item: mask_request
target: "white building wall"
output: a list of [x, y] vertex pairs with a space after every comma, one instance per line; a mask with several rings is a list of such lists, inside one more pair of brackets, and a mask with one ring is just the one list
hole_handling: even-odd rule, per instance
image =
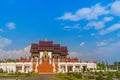
[[52, 58], [52, 52], [48, 52], [49, 59], [50, 58]]
[[44, 57], [43, 56], [43, 52], [40, 52], [40, 58]]
[[[13, 63], [15, 62], [10, 62], [8, 63], [0, 63], [0, 69], [3, 69], [4, 72], [13, 73], [15, 73], [17, 69], [16, 70], [16, 66], [22, 66], [21, 72], [24, 73], [29, 72], [32, 72], [32, 62], [23, 62], [25, 63], [21, 62]], [[25, 71], [25, 66], [29, 66], [29, 69], [26, 69], [26, 72]]]
[[[10, 62], [8, 63], [0, 63], [0, 68], [2, 68], [4, 72], [13, 73], [11, 72], [15, 73], [17, 69], [16, 70], [16, 66], [20, 66], [23, 68], [19, 71], [21, 72], [24, 73], [32, 72], [33, 71], [32, 66], [33, 66], [32, 62], [23, 62], [25, 63], [21, 62], [19, 62], [13, 63], [15, 62]], [[68, 69], [67, 65], [68, 66], [73, 66], [72, 69], [73, 72], [76, 72], [77, 70], [77, 72], [81, 70], [83, 67], [83, 66], [87, 66], [85, 67], [88, 69], [92, 68], [93, 70], [97, 68], [96, 65], [97, 67], [96, 63], [88, 63], [82, 62], [84, 63], [76, 62], [72, 63], [74, 62], [59, 62], [58, 65], [58, 72], [68, 72], [67, 68]], [[29, 69], [28, 67], [25, 71], [25, 66], [29, 66]], [[75, 67], [78, 66], [79, 66], [79, 69]], [[51, 55], [51, 52], [48, 54]]]
[[[77, 62], [72, 63], [74, 62], [59, 62], [58, 64], [59, 68], [58, 71], [59, 69], [58, 73], [59, 72], [68, 72], [67, 68], [68, 70], [67, 66], [72, 66], [72, 72], [74, 72], [78, 71], [76, 72], [81, 71], [82, 68], [83, 70], [83, 66], [86, 66], [86, 69], [90, 69], [90, 68], [94, 70], [95, 69], [97, 68], [96, 65], [97, 67], [96, 63], [89, 63], [81, 62], [83, 63]], [[65, 70], [63, 71], [63, 67], [61, 69], [61, 66], [63, 66], [65, 67]], [[79, 66], [79, 69], [75, 67], [78, 66]]]

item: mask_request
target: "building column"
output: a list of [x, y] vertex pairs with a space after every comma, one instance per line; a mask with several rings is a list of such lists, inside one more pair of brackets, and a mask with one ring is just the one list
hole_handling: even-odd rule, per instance
[[53, 72], [56, 72], [55, 66], [54, 57], [53, 59], [53, 63], [52, 61], [53, 65], [52, 63], [53, 67]]
[[38, 72], [38, 58], [36, 56], [36, 67], [35, 72]]
[[68, 72], [67, 63], [66, 64], [65, 69], [66, 71], [64, 72]]
[[29, 65], [29, 71], [32, 72], [33, 72], [33, 68], [31, 67], [34, 65], [31, 65], [33, 64]]
[[17, 71], [16, 68], [16, 62], [13, 69], [13, 73], [15, 73]]
[[7, 64], [6, 62], [5, 67], [5, 72], [7, 72], [8, 74]]
[[73, 64], [72, 71], [75, 72], [75, 66], [73, 62]]
[[49, 64], [52, 64], [51, 59], [50, 57], [49, 60]]
[[80, 65], [80, 72], [82, 72], [82, 65]]
[[40, 58], [40, 64], [42, 64], [42, 58]]
[[56, 72], [55, 65], [54, 63], [53, 66], [53, 72]]
[[60, 66], [58, 63], [58, 72], [60, 72], [61, 71]]
[[31, 58], [31, 62], [33, 62], [33, 58]]
[[24, 73], [24, 62], [22, 65], [22, 73]]
[[35, 72], [37, 72], [37, 66], [36, 64]]

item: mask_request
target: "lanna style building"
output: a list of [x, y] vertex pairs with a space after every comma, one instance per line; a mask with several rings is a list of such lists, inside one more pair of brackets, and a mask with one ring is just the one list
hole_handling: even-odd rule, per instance
[[56, 59], [61, 58], [59, 59], [63, 58], [67, 58], [68, 54], [68, 50], [66, 46], [60, 46], [60, 44], [53, 44], [53, 41], [39, 41], [39, 43], [37, 44], [32, 44], [31, 47], [30, 53], [31, 51], [31, 57], [33, 58], [37, 57], [35, 58], [43, 59], [41, 58], [48, 59], [54, 59], [52, 58]]
[[67, 46], [62, 46], [59, 44], [54, 44], [53, 41], [38, 41], [40, 42], [31, 44], [31, 48], [30, 50], [31, 56], [28, 58], [21, 58], [20, 60], [16, 60], [16, 62], [11, 62], [13, 63], [7, 62], [1, 62], [0, 64], [0, 68], [4, 70], [2, 71], [10, 72], [8, 73], [13, 72], [19, 72], [24, 73], [33, 72], [42, 74], [42, 73], [46, 74], [45, 73], [49, 74], [50, 73], [57, 73], [74, 72], [79, 72], [83, 71], [92, 70], [92, 71], [96, 70], [97, 66], [96, 68], [96, 64], [93, 60], [93, 62], [84, 61], [86, 62], [79, 61], [78, 58], [70, 58], [68, 57], [69, 55], [68, 51]]

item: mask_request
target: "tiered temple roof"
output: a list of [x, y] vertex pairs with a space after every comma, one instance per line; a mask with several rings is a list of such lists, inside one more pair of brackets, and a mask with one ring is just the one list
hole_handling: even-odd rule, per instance
[[38, 53], [40, 51], [47, 51], [45, 50], [50, 51], [51, 51], [55, 53], [56, 55], [56, 53], [62, 55], [68, 55], [68, 50], [66, 46], [62, 46], [59, 44], [54, 44], [53, 41], [39, 41], [39, 43], [37, 44], [33, 44], [32, 43], [30, 52], [33, 53]]

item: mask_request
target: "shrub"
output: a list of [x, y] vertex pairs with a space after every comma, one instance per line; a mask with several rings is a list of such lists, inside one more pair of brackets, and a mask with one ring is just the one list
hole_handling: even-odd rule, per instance
[[3, 73], [3, 69], [1, 67], [0, 72], [1, 73]]
[[82, 73], [75, 72], [77, 73], [72, 72], [68, 72], [67, 75], [71, 77], [74, 77], [80, 79], [82, 78]]
[[115, 73], [116, 77], [120, 79], [120, 72], [117, 72]]
[[98, 74], [98, 78], [95, 79], [97, 80], [104, 80], [103, 75], [104, 74], [100, 73]]
[[110, 72], [108, 74], [108, 78], [106, 79], [110, 80], [114, 80], [112, 78], [114, 77], [114, 73]]

